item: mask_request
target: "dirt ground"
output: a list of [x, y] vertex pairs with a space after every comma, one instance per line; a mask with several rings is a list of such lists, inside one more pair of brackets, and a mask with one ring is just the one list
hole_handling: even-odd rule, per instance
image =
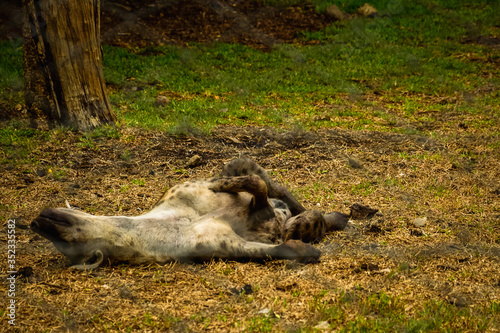
[[[229, 42], [245, 44], [259, 49], [268, 50], [278, 43], [285, 43], [297, 40], [301, 31], [316, 31], [325, 27], [334, 20], [326, 15], [317, 13], [312, 6], [273, 7], [264, 5], [261, 1], [207, 0], [146, 0], [141, 2], [124, 0], [108, 1], [104, 0], [101, 5], [101, 41], [106, 44], [125, 47], [142, 47], [165, 44], [184, 45], [191, 42]], [[6, 0], [0, 13], [0, 38], [15, 38], [21, 36], [22, 11], [19, 2]]]
[[[374, 293], [390, 295], [403, 302], [406, 316], [416, 316], [427, 301], [436, 300], [461, 308], [475, 309], [500, 299], [500, 169], [496, 138], [476, 129], [458, 126], [438, 138], [401, 134], [330, 129], [315, 132], [285, 131], [253, 127], [218, 127], [211, 136], [175, 136], [122, 127], [120, 139], [102, 137], [84, 141], [77, 134], [53, 132], [50, 140], [30, 153], [31, 164], [13, 162], [0, 165], [0, 215], [16, 224], [16, 326], [13, 331], [134, 331], [220, 331], [265, 330], [266, 320], [274, 323], [274, 330], [293, 331], [305, 326], [314, 327], [322, 320], [322, 312], [313, 302], [320, 294], [325, 305], [336, 304], [340, 298], [359, 299]], [[357, 203], [379, 209], [380, 213], [370, 220], [353, 220], [344, 231], [332, 232], [317, 246], [323, 254], [319, 264], [302, 265], [292, 261], [247, 262], [215, 261], [202, 264], [138, 265], [123, 264], [85, 272], [69, 270], [69, 261], [56, 251], [52, 244], [29, 230], [30, 221], [44, 208], [70, 205], [98, 215], [138, 215], [150, 209], [165, 190], [183, 181], [217, 174], [224, 163], [242, 155], [252, 157], [295, 194], [307, 208], [349, 213], [351, 205]], [[185, 15], [171, 18], [167, 7], [143, 6], [139, 17], [132, 1], [105, 2], [103, 12], [103, 41], [120, 46], [145, 46], [151, 43], [176, 42], [221, 40], [242, 42], [266, 49], [273, 43], [294, 40], [299, 30], [328, 23], [329, 19], [306, 9], [291, 8], [284, 11], [237, 6], [238, 13], [246, 13], [251, 29], [231, 24], [220, 18], [229, 15], [227, 11], [211, 11], [194, 1], [181, 2]], [[6, 15], [0, 17], [2, 36], [15, 36], [17, 28]], [[0, 252], [2, 278], [7, 278], [7, 250]], [[9, 284], [1, 284], [0, 302], [7, 305]], [[202, 156], [201, 165], [187, 168], [187, 161], [195, 155]], [[150, 39], [141, 34], [145, 25], [157, 29]], [[176, 26], [187, 27], [166, 33], [175, 18]], [[7, 249], [7, 234], [1, 234], [2, 249]], [[413, 225], [417, 218], [426, 219], [424, 227]], [[7, 312], [2, 312], [1, 330], [5, 327]], [[499, 323], [491, 323], [490, 331], [500, 330]], [[192, 19], [206, 24], [182, 25]], [[379, 314], [374, 310], [367, 317], [376, 318]], [[347, 316], [354, 321], [360, 311]]]
[[[491, 203], [499, 201], [499, 171], [497, 157], [482, 155], [473, 163], [467, 159], [451, 162], [457, 145], [482, 145], [466, 135], [456, 142], [447, 143], [418, 136], [384, 133], [325, 130], [317, 132], [277, 132], [271, 129], [220, 127], [210, 137], [174, 137], [159, 133], [147, 133], [125, 128], [120, 139], [96, 138], [93, 147], [82, 148], [78, 136], [63, 135], [61, 142], [55, 137], [31, 156], [40, 161], [36, 169], [31, 165], [1, 165], [2, 205], [19, 208], [7, 213], [9, 219], [15, 219], [17, 229], [16, 268], [20, 272], [16, 280], [17, 324], [18, 331], [34, 330], [73, 331], [128, 328], [159, 330], [169, 327], [175, 331], [236, 330], [252, 329], [248, 318], [273, 315], [276, 329], [291, 330], [307, 325], [315, 327], [318, 316], [311, 307], [311, 301], [324, 290], [331, 291], [325, 297], [333, 302], [344, 294], [360, 297], [373, 293], [384, 293], [399, 297], [409, 315], [420, 310], [425, 302], [434, 299], [453, 304], [458, 307], [477, 307], [500, 298], [500, 278], [499, 213]], [[252, 157], [272, 173], [274, 178], [288, 186], [307, 207], [348, 213], [351, 204], [358, 203], [380, 209], [380, 214], [369, 220], [355, 220], [344, 231], [334, 232], [317, 246], [324, 253], [319, 264], [305, 265], [287, 261], [253, 262], [214, 261], [203, 264], [139, 265], [121, 265], [100, 268], [92, 272], [68, 270], [69, 263], [49, 242], [29, 230], [28, 224], [43, 208], [65, 206], [66, 199], [72, 206], [97, 214], [137, 215], [150, 209], [166, 188], [183, 181], [217, 174], [225, 162], [242, 155]], [[428, 187], [435, 181], [452, 190], [452, 197], [438, 197], [428, 193]], [[415, 160], [398, 158], [403, 154], [412, 155], [417, 153], [440, 154], [441, 159]], [[185, 166], [192, 155], [202, 156], [202, 163], [193, 169]], [[355, 191], [359, 184], [374, 184], [374, 192]], [[417, 217], [428, 219], [424, 227], [414, 227], [413, 223]], [[245, 287], [251, 295], [241, 295], [237, 292]], [[1, 252], [2, 261], [6, 263], [6, 252]], [[0, 297], [6, 299], [7, 291], [3, 290]], [[482, 195], [470, 194], [474, 188]], [[399, 185], [390, 183], [397, 178]], [[7, 243], [5, 234], [0, 241]], [[461, 204], [471, 207], [469, 212]]]

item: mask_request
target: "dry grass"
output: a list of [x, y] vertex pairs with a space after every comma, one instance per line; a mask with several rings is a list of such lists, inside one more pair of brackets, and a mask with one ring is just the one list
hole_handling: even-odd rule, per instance
[[[17, 226], [16, 268], [25, 272], [16, 279], [16, 331], [110, 331], [302, 331], [324, 330], [405, 330], [405, 323], [415, 323], [413, 330], [500, 331], [500, 260], [499, 153], [493, 136], [471, 130], [453, 133], [444, 129], [441, 136], [428, 137], [378, 132], [356, 132], [344, 130], [321, 130], [317, 132], [278, 132], [269, 129], [221, 127], [208, 137], [172, 137], [156, 132], [122, 129], [120, 139], [95, 138], [84, 142], [79, 135], [53, 131], [51, 139], [30, 154], [34, 163], [26, 164], [15, 161], [1, 165], [1, 215], [3, 223], [15, 218]], [[50, 243], [31, 232], [26, 226], [45, 207], [64, 206], [65, 200], [92, 213], [136, 215], [150, 208], [165, 189], [181, 181], [217, 174], [223, 163], [241, 155], [251, 156], [291, 189], [307, 207], [347, 212], [354, 202], [380, 209], [382, 214], [370, 220], [355, 221], [344, 231], [331, 234], [318, 246], [323, 252], [322, 261], [314, 266], [285, 261], [239, 263], [230, 261], [214, 261], [201, 264], [182, 264], [133, 266], [125, 264], [84, 272], [69, 270], [67, 261]], [[194, 153], [203, 157], [202, 165], [186, 169], [185, 164]], [[412, 224], [416, 217], [427, 218], [427, 224], [419, 229]], [[8, 301], [6, 285], [2, 284], [0, 295], [2, 302]], [[351, 168], [349, 158], [355, 158], [363, 167]], [[3, 327], [7, 327], [7, 312], [2, 312]], [[1, 254], [2, 262], [7, 261], [5, 249]], [[38, 176], [36, 170], [44, 170], [46, 175]], [[0, 240], [5, 245], [8, 239], [5, 234]], [[5, 277], [7, 269], [4, 263], [1, 270]]]

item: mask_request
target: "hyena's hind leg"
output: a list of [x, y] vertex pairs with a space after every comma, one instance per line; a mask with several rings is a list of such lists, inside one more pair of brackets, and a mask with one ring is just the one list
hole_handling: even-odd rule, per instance
[[265, 182], [261, 178], [256, 175], [245, 175], [247, 176], [228, 177], [214, 178], [209, 181], [211, 182], [209, 189], [215, 192], [226, 192], [231, 193], [246, 192], [254, 196], [250, 204], [249, 211], [249, 218], [257, 222], [267, 220], [275, 217], [274, 208], [269, 204], [268, 197], [268, 190]]
[[279, 245], [269, 244], [253, 241], [249, 241], [237, 235], [231, 229], [225, 229], [219, 225], [219, 229], [213, 230], [213, 221], [210, 221], [210, 226], [209, 231], [203, 231], [198, 243], [194, 245], [194, 250], [187, 259], [210, 259], [214, 257], [220, 258], [237, 259], [241, 260], [250, 259], [262, 260], [267, 259], [293, 259], [306, 263], [317, 262], [321, 254], [319, 250], [308, 244], [304, 243], [299, 240], [290, 240]]
[[293, 196], [286, 188], [273, 181], [265, 170], [250, 158], [242, 158], [233, 160], [224, 166], [222, 173], [222, 175], [227, 177], [249, 175], [257, 175], [267, 184], [268, 197], [278, 199], [286, 203], [292, 214], [293, 215], [297, 215], [307, 210], [293, 197]]

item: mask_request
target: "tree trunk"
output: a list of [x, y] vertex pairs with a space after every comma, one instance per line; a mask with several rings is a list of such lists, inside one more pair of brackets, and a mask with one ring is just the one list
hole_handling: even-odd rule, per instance
[[100, 41], [100, 23], [99, 0], [23, 0], [25, 19], [23, 29], [24, 73], [26, 82], [25, 99], [33, 126], [41, 128], [52, 128], [59, 125], [82, 131], [88, 131], [102, 124], [113, 123], [116, 119], [112, 111], [106, 91], [102, 69]]

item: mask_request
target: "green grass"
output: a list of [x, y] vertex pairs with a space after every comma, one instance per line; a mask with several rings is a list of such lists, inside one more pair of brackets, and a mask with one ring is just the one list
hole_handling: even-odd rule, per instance
[[[40, 144], [48, 140], [50, 135], [49, 133], [33, 129], [29, 129], [22, 127], [14, 122], [12, 122], [9, 127], [0, 128], [0, 163], [15, 163], [21, 160], [29, 160], [30, 154], [39, 147]], [[36, 162], [35, 160], [30, 162]]]
[[[498, 69], [483, 63], [479, 64], [458, 58], [456, 54], [484, 52], [480, 47], [458, 45], [465, 50], [438, 57], [428, 56], [429, 50], [413, 47], [387, 44], [383, 46], [373, 45], [360, 49], [346, 45], [338, 47], [333, 44], [306, 47], [296, 46], [281, 46], [269, 54], [239, 45], [218, 44], [210, 46], [195, 45], [183, 51], [173, 47], [163, 49], [164, 55], [146, 56], [121, 49], [106, 47], [105, 77], [114, 87], [111, 99], [120, 118], [128, 125], [153, 128], [198, 127], [207, 131], [219, 124], [252, 124], [291, 127], [300, 124], [309, 128], [319, 127], [370, 128], [378, 127], [365, 109], [371, 105], [361, 98], [362, 94], [382, 91], [395, 99], [388, 106], [394, 103], [404, 114], [398, 115], [411, 121], [432, 121], [432, 118], [414, 118], [415, 111], [423, 109], [419, 101], [421, 94], [447, 96], [462, 95], [490, 84], [496, 84], [489, 74], [485, 77], [477, 76], [478, 72], [498, 73]], [[486, 108], [495, 106], [499, 99], [498, 92], [493, 91], [480, 99], [473, 99], [471, 105], [458, 106], [470, 112], [480, 112]], [[172, 102], [164, 107], [155, 106], [155, 97], [161, 94], [169, 96]], [[439, 105], [425, 105], [428, 110], [440, 111], [447, 106]], [[345, 106], [350, 109], [348, 114], [330, 106]], [[121, 71], [122, 61], [127, 61], [129, 65], [126, 70]], [[351, 96], [353, 102], [347, 102], [339, 96]], [[401, 106], [400, 94], [408, 95]], [[127, 86], [140, 87], [140, 89], [126, 90]], [[345, 48], [346, 55], [338, 54]], [[197, 58], [197, 62], [189, 62], [193, 58]], [[382, 113], [382, 118], [391, 119]], [[382, 126], [390, 130], [390, 126]]]
[[[494, 126], [499, 111], [493, 112], [500, 101], [498, 90], [485, 87], [498, 87], [498, 54], [484, 46], [462, 41], [482, 35], [498, 35], [499, 3], [490, 1], [469, 2], [443, 0], [414, 2], [394, 1], [371, 1], [381, 14], [378, 18], [358, 18], [334, 23], [322, 31], [302, 34], [304, 39], [318, 39], [323, 43], [310, 46], [280, 45], [268, 53], [240, 45], [217, 44], [207, 45], [193, 44], [187, 47], [167, 46], [129, 50], [104, 45], [104, 74], [111, 92], [110, 97], [120, 120], [127, 125], [162, 130], [175, 134], [207, 132], [221, 124], [247, 125], [251, 124], [290, 128], [299, 126], [308, 129], [331, 127], [407, 132], [407, 123], [434, 123], [433, 115], [457, 112], [467, 115], [485, 115], [486, 119], [463, 117], [468, 126], [480, 129]], [[2, 60], [0, 67], [0, 99], [12, 107], [22, 101], [22, 52], [20, 42], [4, 41], [0, 45]], [[459, 98], [465, 97], [466, 102], [428, 103], [428, 96]], [[334, 2], [345, 11], [353, 12], [366, 1]], [[168, 96], [172, 102], [164, 106], [154, 105], [157, 95]], [[312, 2], [320, 10], [333, 1], [316, 0]], [[384, 100], [366, 100], [365, 94], [384, 95]]]
[[[494, 25], [499, 5], [489, 2], [458, 5], [450, 0], [438, 3], [422, 2], [415, 4], [394, 3], [390, 5], [373, 3], [385, 15], [374, 19], [357, 18], [336, 23], [322, 31], [303, 37], [320, 39], [324, 44], [314, 46], [282, 45], [267, 53], [239, 45], [215, 44], [207, 46], [194, 44], [186, 48], [169, 46], [146, 50], [128, 50], [105, 47], [105, 79], [116, 88], [111, 97], [121, 118], [129, 125], [168, 129], [174, 132], [190, 132], [194, 127], [207, 131], [219, 124], [252, 124], [282, 127], [303, 126], [307, 128], [326, 127], [341, 127], [353, 129], [377, 129], [399, 131], [393, 125], [395, 116], [382, 112], [377, 113], [382, 122], [374, 122], [370, 106], [362, 97], [366, 93], [382, 93], [392, 98], [386, 106], [398, 108], [396, 118], [416, 122], [433, 122], [433, 117], [415, 116], [416, 109], [444, 113], [454, 106], [467, 113], [481, 113], [497, 104], [499, 100], [498, 90], [494, 90], [478, 98], [474, 97], [475, 91], [489, 85], [498, 85], [497, 55], [484, 46], [462, 43], [464, 38], [491, 34], [498, 30]], [[426, 95], [451, 96], [472, 95], [467, 105], [422, 104], [420, 100]], [[155, 107], [154, 100], [159, 93], [171, 97], [172, 102], [165, 107]], [[353, 1], [344, 4], [346, 9], [355, 8], [362, 3]], [[492, 125], [493, 120], [489, 120], [472, 126], [480, 127]], [[344, 106], [349, 109], [348, 114], [330, 106]], [[346, 102], [346, 95], [353, 101]]]
[[[500, 313], [499, 302], [493, 302], [489, 305], [478, 308], [463, 308], [447, 303], [436, 301], [428, 301], [421, 309], [415, 309], [399, 297], [390, 295], [383, 292], [371, 294], [363, 296], [357, 293], [347, 293], [341, 292], [331, 297], [324, 297], [331, 293], [323, 292], [313, 298], [309, 305], [310, 310], [316, 314], [318, 321], [327, 321], [331, 328], [340, 328], [340, 332], [421, 332], [470, 331], [481, 332], [486, 330], [499, 319]], [[349, 319], [352, 312], [359, 315], [354, 319]]]
[[22, 65], [22, 40], [10, 40], [8, 41], [1, 41], [0, 46], [0, 105], [5, 104], [11, 107], [23, 102], [23, 97], [24, 81]]

